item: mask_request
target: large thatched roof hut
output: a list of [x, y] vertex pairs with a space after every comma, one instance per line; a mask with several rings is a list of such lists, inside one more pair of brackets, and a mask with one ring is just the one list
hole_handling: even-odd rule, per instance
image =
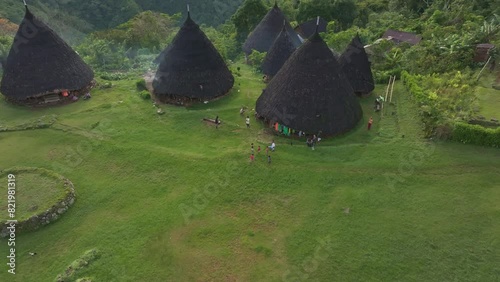
[[326, 44], [317, 32], [295, 51], [272, 80], [257, 101], [256, 106], [256, 111], [259, 116], [272, 124], [277, 123], [293, 130], [313, 134], [321, 132], [325, 135], [335, 135], [347, 132], [355, 127], [362, 117], [362, 110], [358, 100], [352, 88], [340, 69], [340, 65]]
[[78, 95], [89, 90], [93, 83], [94, 73], [83, 61], [75, 51], [49, 27], [32, 14], [26, 5], [25, 15], [15, 36], [14, 42], [5, 61], [3, 75], [0, 88], [0, 92], [10, 101], [23, 104], [55, 103], [68, 100], [65, 96], [69, 97], [68, 93]]
[[363, 45], [358, 35], [356, 35], [341, 56], [339, 60], [342, 70], [348, 79], [354, 91], [358, 95], [366, 95], [373, 91], [375, 86], [374, 80], [372, 75], [371, 64], [366, 53]]
[[287, 32], [294, 46], [296, 47], [300, 46], [301, 42], [297, 34], [293, 29], [279, 7], [275, 4], [274, 6], [266, 15], [252, 32], [250, 33], [243, 46], [243, 50], [247, 56], [254, 50], [261, 52], [267, 52], [271, 47], [273, 43], [282, 30], [283, 22], [285, 22]]
[[283, 65], [296, 49], [296, 48], [292, 42], [288, 33], [286, 30], [286, 25], [284, 25], [282, 30], [267, 53], [262, 65], [262, 70], [264, 74], [271, 77], [275, 75]]
[[162, 102], [183, 104], [185, 102], [210, 100], [228, 93], [233, 86], [234, 82], [234, 78], [228, 68], [221, 56], [210, 41], [196, 23], [191, 18], [188, 11], [188, 17], [170, 45], [166, 49], [160, 60], [159, 67], [153, 82], [154, 93], [156, 98]]

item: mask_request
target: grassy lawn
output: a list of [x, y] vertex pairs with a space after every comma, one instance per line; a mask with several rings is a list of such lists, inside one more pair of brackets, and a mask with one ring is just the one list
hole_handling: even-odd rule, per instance
[[484, 116], [488, 121], [492, 118], [500, 119], [499, 111], [500, 105], [500, 90], [493, 89], [492, 86], [493, 82], [494, 84], [495, 76], [491, 74], [481, 79], [480, 83], [476, 90], [476, 94], [478, 98], [479, 108], [479, 115]]
[[[15, 215], [17, 220], [25, 220], [48, 209], [58, 202], [57, 201], [65, 196], [64, 182], [54, 177], [42, 172], [36, 171], [23, 171], [19, 173], [14, 173], [16, 180], [16, 211]], [[8, 206], [7, 201], [7, 197], [2, 197], [0, 200], [0, 221], [5, 221], [9, 219], [7, 210]], [[0, 175], [0, 179], [7, 179], [7, 172]]]
[[484, 116], [488, 121], [492, 118], [499, 119], [500, 95], [500, 91], [492, 88], [478, 87], [477, 90], [477, 94], [480, 105], [480, 115]]
[[[6, 265], [0, 273], [0, 281], [52, 281], [87, 250], [98, 249], [101, 256], [76, 274], [75, 278], [92, 277], [97, 281], [494, 281], [500, 278], [500, 205], [500, 150], [450, 143], [432, 143], [423, 139], [416, 109], [400, 84], [396, 85], [393, 105], [388, 105], [383, 115], [373, 112], [373, 98], [362, 99], [365, 116], [357, 128], [346, 135], [322, 141], [313, 152], [304, 142], [270, 135], [264, 126], [252, 119], [250, 129], [245, 128], [244, 117], [239, 114], [240, 106], [247, 106], [251, 110], [265, 85], [248, 67], [240, 64], [242, 76], [237, 78], [232, 94], [217, 101], [188, 108], [163, 106], [164, 115], [158, 116], [150, 101], [143, 101], [135, 91], [134, 80], [118, 81], [112, 89], [95, 91], [92, 99], [57, 108], [32, 110], [12, 106], [0, 101], [0, 124], [16, 124], [32, 121], [42, 116], [57, 115], [57, 123], [48, 129], [0, 133], [0, 167], [25, 166], [43, 167], [62, 174], [74, 183], [78, 199], [61, 219], [35, 232], [17, 236], [17, 275], [8, 274]], [[263, 148], [276, 139], [277, 148], [269, 165], [262, 151], [253, 164], [249, 160], [251, 142]], [[220, 117], [223, 124], [218, 129], [201, 121], [205, 117], [211, 118]], [[7, 240], [1, 239], [0, 253], [7, 254]], [[374, 119], [372, 130], [367, 132], [366, 123], [371, 115]], [[380, 95], [384, 90], [382, 85], [374, 91]], [[38, 256], [28, 256], [29, 251], [37, 252]]]

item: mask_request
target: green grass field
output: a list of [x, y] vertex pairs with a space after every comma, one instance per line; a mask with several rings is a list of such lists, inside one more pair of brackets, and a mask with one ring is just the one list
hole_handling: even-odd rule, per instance
[[[25, 220], [31, 217], [31, 216], [39, 214], [50, 208], [66, 195], [63, 181], [43, 171], [33, 171], [26, 169], [27, 170], [22, 170], [18, 173], [14, 172], [8, 172], [14, 174], [16, 178], [16, 220]], [[0, 221], [3, 222], [9, 219], [7, 197], [2, 197], [0, 200]], [[0, 179], [8, 179], [8, 173], [4, 173], [0, 175]]]
[[[248, 130], [239, 111], [241, 106], [252, 108], [264, 85], [248, 67], [241, 65], [242, 77], [237, 78], [232, 94], [217, 101], [188, 108], [164, 106], [165, 115], [158, 116], [150, 101], [144, 101], [137, 95], [133, 80], [118, 81], [112, 90], [96, 90], [92, 99], [57, 108], [33, 110], [0, 103], [0, 125], [30, 122], [42, 116], [57, 115], [57, 121], [51, 128], [35, 130], [0, 133], [0, 167], [31, 166], [53, 170], [70, 179], [75, 185], [78, 200], [59, 220], [32, 233], [17, 236], [17, 275], [8, 274], [4, 254], [0, 281], [51, 281], [88, 250], [97, 249], [100, 257], [78, 272], [73, 278], [91, 277], [96, 281], [500, 281], [500, 150], [450, 143], [434, 143], [423, 139], [417, 111], [401, 84], [395, 87], [394, 105], [388, 105], [383, 117], [372, 110], [373, 98], [362, 99], [365, 115], [357, 129], [343, 136], [322, 141], [313, 152], [304, 142], [270, 135], [265, 127], [253, 119]], [[263, 148], [276, 139], [277, 148], [269, 165], [262, 151], [253, 164], [249, 160], [251, 142]], [[220, 117], [223, 123], [218, 129], [201, 121], [205, 117], [211, 118]], [[1, 239], [0, 253], [8, 254], [7, 240]], [[366, 131], [366, 122], [371, 115], [375, 121], [371, 131]], [[375, 93], [381, 94], [385, 90], [380, 86]], [[32, 257], [30, 251], [39, 253]]]
[[483, 116], [488, 120], [493, 118], [500, 119], [499, 111], [500, 103], [500, 90], [492, 88], [496, 78], [496, 74], [487, 74], [485, 77], [481, 78], [480, 82], [476, 90], [476, 94], [478, 98], [479, 110], [479, 114]]

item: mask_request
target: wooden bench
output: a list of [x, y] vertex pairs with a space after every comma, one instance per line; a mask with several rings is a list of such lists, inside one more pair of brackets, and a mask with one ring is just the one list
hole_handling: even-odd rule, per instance
[[58, 94], [52, 94], [44, 96], [44, 103], [50, 103], [57, 102], [61, 99], [60, 98]]

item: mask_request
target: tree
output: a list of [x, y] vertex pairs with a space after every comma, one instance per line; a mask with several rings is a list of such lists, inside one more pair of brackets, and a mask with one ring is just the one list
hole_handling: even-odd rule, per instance
[[201, 26], [202, 29], [214, 46], [222, 56], [224, 60], [234, 59], [237, 55], [239, 51], [238, 45], [236, 40], [234, 36], [234, 26], [230, 24], [224, 24], [217, 29], [204, 25]]
[[231, 18], [231, 21], [234, 25], [236, 27], [237, 37], [236, 37], [239, 42], [243, 42], [247, 37], [249, 33], [253, 30], [267, 13], [268, 11], [267, 7], [263, 4], [261, 0], [245, 0], [242, 5]]
[[76, 49], [76, 50], [81, 57], [96, 70], [101, 71], [107, 71], [128, 70], [131, 66], [131, 62], [126, 55], [126, 50], [123, 45], [112, 41], [97, 38], [93, 35], [86, 38]]
[[[12, 44], [13, 42], [13, 37], [7, 36], [0, 36], [0, 64], [1, 66], [8, 55], [9, 52]], [[1, 67], [0, 69], [1, 71]]]
[[151, 50], [149, 51], [162, 49], [169, 43], [176, 34], [178, 22], [181, 16], [180, 14], [170, 15], [149, 11], [147, 11], [137, 15], [127, 22], [114, 29], [107, 30], [94, 33], [96, 38], [112, 41], [123, 45], [127, 48], [131, 48], [135, 50], [145, 48]]
[[252, 52], [249, 56], [249, 60], [251, 64], [257, 71], [261, 71], [261, 67], [264, 60], [267, 54], [267, 52], [260, 52], [256, 50], [252, 50]]
[[337, 21], [339, 30], [343, 30], [350, 27], [357, 16], [357, 6], [353, 0], [304, 0], [299, 3], [297, 21], [303, 22], [319, 16], [328, 21]]

